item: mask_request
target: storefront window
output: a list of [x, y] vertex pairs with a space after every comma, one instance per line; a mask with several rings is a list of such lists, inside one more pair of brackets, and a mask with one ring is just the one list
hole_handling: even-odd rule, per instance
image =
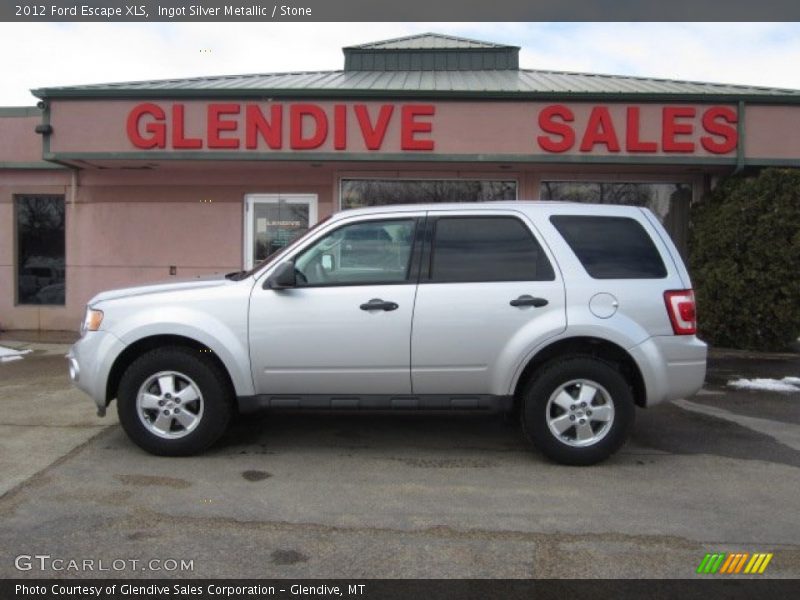
[[65, 305], [65, 208], [63, 196], [16, 196], [15, 200], [16, 239], [17, 247], [17, 303], [24, 304]]
[[279, 250], [283, 248], [309, 229], [309, 204], [278, 202], [273, 203], [256, 203], [254, 207], [255, 217], [253, 223], [254, 230], [253, 234], [255, 245], [255, 262], [259, 262]]
[[432, 180], [390, 179], [342, 179], [341, 184], [341, 209], [347, 209], [371, 206], [403, 204], [517, 200], [517, 182], [512, 180]]
[[312, 194], [248, 194], [245, 199], [245, 240], [244, 263], [245, 269], [249, 269], [284, 248], [309, 230], [317, 222], [317, 196]]
[[688, 183], [641, 183], [574, 181], [542, 181], [540, 195], [542, 200], [566, 200], [570, 201], [643, 206], [649, 208], [661, 220], [680, 252], [686, 255], [689, 212], [692, 195], [692, 185]]

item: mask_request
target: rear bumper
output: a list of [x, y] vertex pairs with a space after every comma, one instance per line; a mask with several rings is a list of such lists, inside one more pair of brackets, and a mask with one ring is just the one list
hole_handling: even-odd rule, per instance
[[79, 341], [74, 344], [66, 355], [69, 378], [72, 383], [91, 397], [97, 406], [99, 416], [104, 416], [106, 409], [106, 388], [109, 374], [115, 359], [121, 353], [125, 346], [118, 338], [109, 332], [100, 331], [86, 333]]
[[707, 354], [707, 345], [695, 336], [654, 336], [629, 350], [640, 369], [645, 383], [646, 393], [646, 405], [650, 406], [666, 401], [691, 396], [701, 389], [705, 379]]

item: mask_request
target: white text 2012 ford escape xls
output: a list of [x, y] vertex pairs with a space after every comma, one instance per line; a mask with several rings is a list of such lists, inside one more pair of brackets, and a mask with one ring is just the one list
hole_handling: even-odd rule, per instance
[[81, 338], [67, 355], [71, 380], [94, 398], [101, 415], [116, 397], [120, 422], [132, 441], [153, 454], [182, 455], [200, 452], [220, 438], [233, 412], [265, 408], [436, 410], [496, 410], [517, 411], [528, 439], [549, 458], [567, 464], [595, 464], [623, 445], [633, 425], [635, 409], [693, 394], [703, 385], [707, 346], [696, 337], [695, 305], [689, 275], [668, 234], [650, 211], [638, 207], [542, 202], [507, 202], [398, 206], [351, 210], [333, 215], [251, 271], [210, 278], [108, 291], [95, 296], [88, 304]]

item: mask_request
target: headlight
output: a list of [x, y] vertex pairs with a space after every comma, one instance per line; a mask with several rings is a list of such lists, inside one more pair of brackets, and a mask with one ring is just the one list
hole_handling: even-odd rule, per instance
[[99, 310], [87, 307], [83, 323], [81, 329], [81, 333], [82, 335], [89, 331], [96, 331], [99, 329], [103, 319], [104, 313]]

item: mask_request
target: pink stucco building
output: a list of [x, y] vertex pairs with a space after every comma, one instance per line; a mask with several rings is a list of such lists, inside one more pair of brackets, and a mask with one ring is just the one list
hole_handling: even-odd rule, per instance
[[0, 329], [77, 329], [86, 301], [99, 290], [159, 280], [238, 270], [252, 265], [327, 214], [356, 206], [387, 203], [551, 198], [647, 205], [663, 220], [679, 247], [685, 251], [690, 204], [699, 200], [721, 175], [773, 165], [800, 166], [800, 91], [524, 69], [518, 67], [519, 48], [431, 34], [345, 48], [343, 71], [230, 76], [37, 89], [38, 108], [0, 108]]

